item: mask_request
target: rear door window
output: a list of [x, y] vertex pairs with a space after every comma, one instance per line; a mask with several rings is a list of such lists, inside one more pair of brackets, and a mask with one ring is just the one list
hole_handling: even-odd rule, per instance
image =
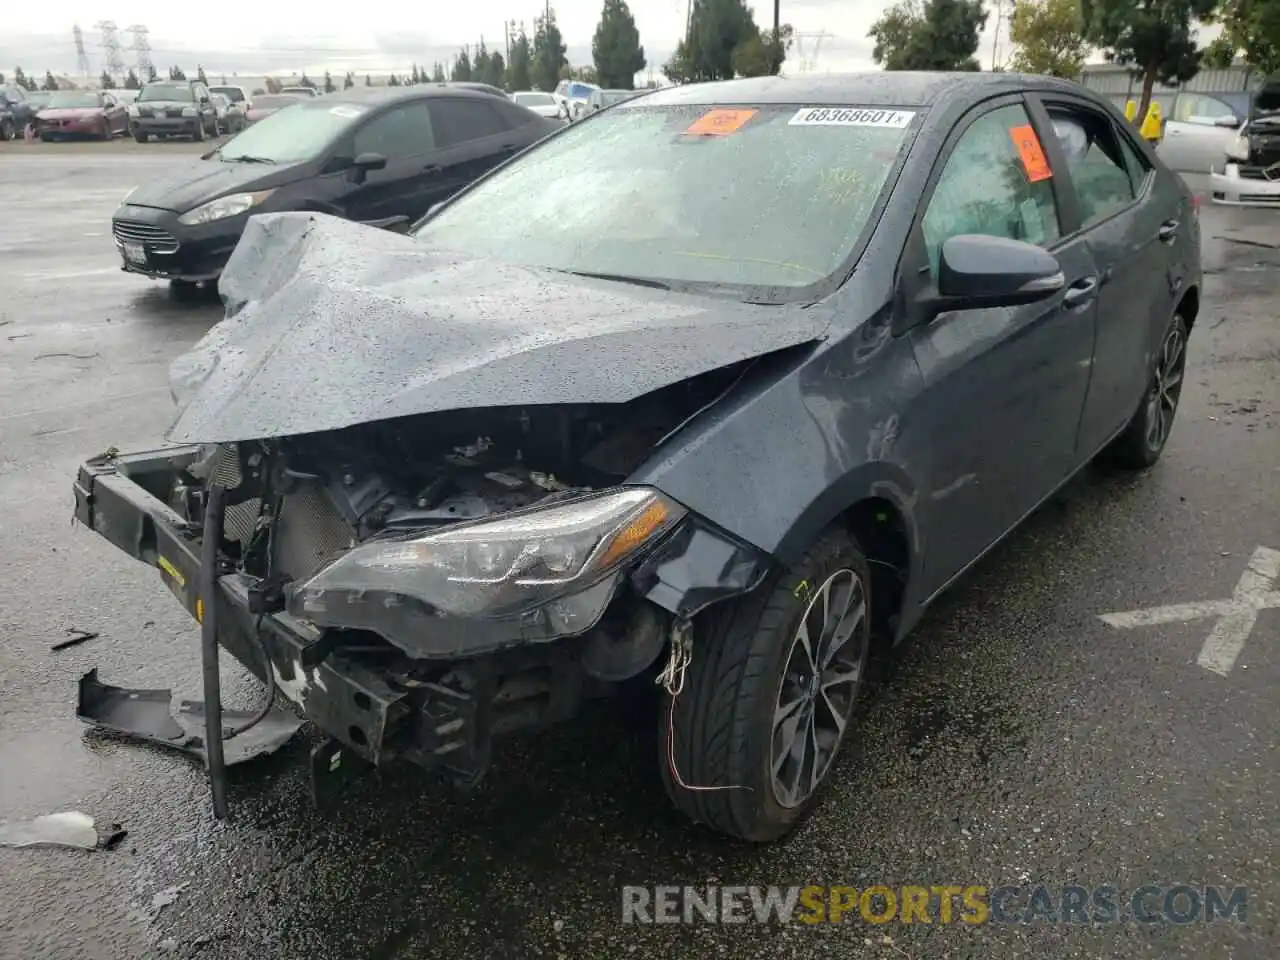
[[1048, 111], [1056, 134], [1066, 156], [1068, 171], [1075, 185], [1081, 208], [1082, 227], [1087, 227], [1113, 214], [1133, 202], [1136, 195], [1134, 183], [1118, 138], [1108, 118], [1087, 108], [1050, 105]]
[[433, 127], [439, 147], [446, 147], [477, 140], [505, 132], [509, 127], [492, 105], [484, 101], [440, 98], [433, 98], [429, 101]]

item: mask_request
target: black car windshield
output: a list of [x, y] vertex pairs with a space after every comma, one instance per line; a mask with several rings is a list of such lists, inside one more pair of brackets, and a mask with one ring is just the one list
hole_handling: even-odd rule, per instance
[[156, 84], [149, 84], [144, 87], [137, 98], [138, 102], [157, 101], [174, 101], [189, 102], [194, 99], [192, 89], [189, 85], [180, 83], [160, 83]]
[[50, 108], [97, 108], [103, 106], [97, 93], [82, 91], [58, 91], [51, 93], [45, 105]]
[[336, 138], [364, 114], [368, 108], [362, 104], [334, 103], [327, 99], [316, 98], [311, 100], [295, 100], [281, 110], [271, 113], [224, 144], [219, 151], [220, 158], [228, 162], [247, 157], [283, 164], [300, 162], [314, 158], [333, 143]]
[[802, 288], [830, 277], [849, 256], [865, 229], [888, 175], [907, 138], [912, 111], [871, 108], [783, 106], [716, 108], [708, 106], [651, 107], [625, 103], [554, 135], [530, 153], [485, 180], [416, 228], [419, 240], [465, 253], [571, 272], [674, 282]]

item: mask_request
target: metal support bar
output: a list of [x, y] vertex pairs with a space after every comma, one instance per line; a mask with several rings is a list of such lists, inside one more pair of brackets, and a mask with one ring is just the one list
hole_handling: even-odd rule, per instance
[[203, 533], [200, 576], [202, 672], [205, 707], [205, 745], [214, 816], [217, 820], [228, 817], [227, 776], [224, 756], [217, 631], [217, 587], [219, 575], [219, 548], [222, 538], [224, 515], [224, 489], [215, 483], [208, 487]]

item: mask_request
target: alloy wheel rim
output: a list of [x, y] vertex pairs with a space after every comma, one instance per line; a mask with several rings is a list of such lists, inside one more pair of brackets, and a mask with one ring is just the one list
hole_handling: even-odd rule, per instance
[[841, 743], [862, 678], [868, 612], [864, 584], [853, 570], [841, 569], [829, 576], [811, 599], [792, 638], [776, 699], [771, 731], [770, 775], [774, 798], [783, 808], [794, 808], [804, 803], [822, 782]]
[[1147, 426], [1146, 439], [1150, 449], [1155, 450], [1162, 448], [1171, 431], [1180, 396], [1185, 370], [1185, 340], [1176, 324], [1165, 337], [1157, 363], [1152, 386], [1147, 399]]

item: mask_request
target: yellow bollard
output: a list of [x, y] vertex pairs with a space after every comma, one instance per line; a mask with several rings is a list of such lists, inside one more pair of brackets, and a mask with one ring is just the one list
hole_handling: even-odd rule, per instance
[[1125, 103], [1124, 114], [1125, 117], [1131, 124], [1136, 114], [1137, 106], [1136, 100], [1130, 99]]
[[1153, 143], [1158, 142], [1161, 138], [1163, 127], [1162, 111], [1158, 102], [1152, 101], [1149, 106], [1148, 111], [1140, 129], [1141, 138]]

